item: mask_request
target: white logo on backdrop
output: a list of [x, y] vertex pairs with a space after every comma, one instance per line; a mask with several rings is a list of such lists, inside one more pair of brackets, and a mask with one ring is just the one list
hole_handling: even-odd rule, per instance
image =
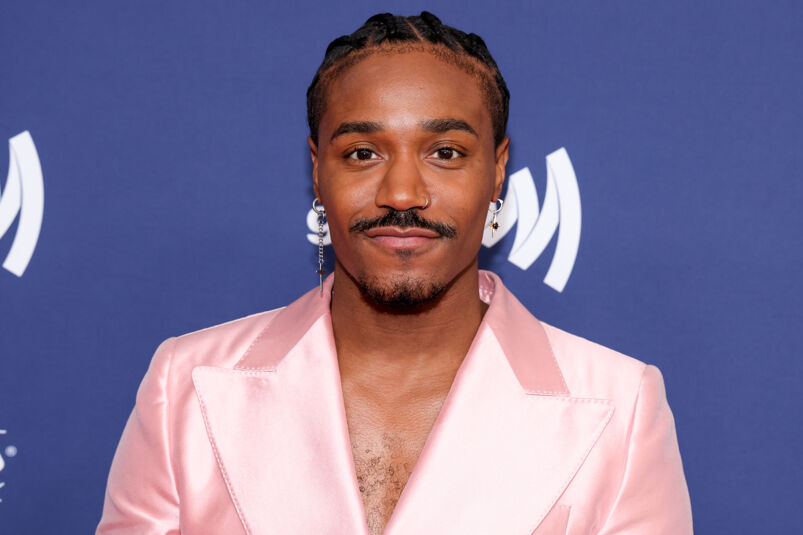
[[19, 213], [19, 220], [16, 233], [10, 250], [2, 267], [21, 278], [28, 265], [38, 241], [43, 216], [44, 190], [42, 172], [36, 148], [29, 132], [25, 131], [9, 139], [9, 167], [5, 188], [0, 190], [0, 238], [3, 237]]
[[[547, 181], [543, 205], [539, 207], [538, 196], [530, 170], [526, 167], [510, 175], [504, 206], [497, 216], [500, 226], [493, 236], [487, 226], [482, 242], [485, 247], [493, 247], [517, 224], [515, 239], [508, 257], [509, 261], [524, 271], [534, 263], [548, 245], [557, 231], [558, 236], [553, 258], [543, 282], [559, 292], [563, 290], [572, 272], [578, 250], [581, 230], [581, 205], [578, 185], [574, 170], [565, 148], [561, 148], [546, 156]], [[318, 245], [318, 221], [316, 212], [310, 210], [307, 214], [308, 242]], [[328, 225], [324, 225], [324, 245], [331, 245]], [[490, 212], [486, 224], [490, 221]]]
[[497, 216], [500, 227], [493, 237], [487, 227], [483, 239], [483, 245], [490, 248], [497, 243], [517, 224], [515, 239], [508, 257], [509, 261], [523, 270], [528, 269], [542, 253], [558, 230], [558, 235], [553, 258], [543, 282], [559, 292], [563, 290], [571, 274], [578, 251], [581, 229], [581, 207], [579, 190], [574, 170], [566, 150], [561, 148], [546, 156], [546, 190], [543, 205], [539, 208], [539, 201], [532, 175], [526, 167], [510, 175], [504, 206]]
[[[17, 453], [17, 449], [14, 445], [9, 445], [4, 448], [0, 454], [0, 473], [5, 467], [5, 463], [3, 455], [8, 458], [16, 457]], [[0, 436], [1, 436], [6, 434], [6, 430], [0, 429]], [[5, 482], [0, 481], [0, 489], [5, 486]], [[0, 503], [2, 500], [0, 497]]]

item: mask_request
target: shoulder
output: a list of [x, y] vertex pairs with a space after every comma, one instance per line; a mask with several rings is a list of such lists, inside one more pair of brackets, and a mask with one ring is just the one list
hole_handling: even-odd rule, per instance
[[189, 373], [195, 366], [210, 366], [232, 368], [245, 353], [262, 331], [266, 329], [284, 307], [250, 315], [195, 331], [172, 337], [162, 342], [157, 349], [150, 367], [168, 367], [175, 371], [185, 371]]
[[[609, 348], [541, 322], [572, 397], [584, 399], [607, 399], [612, 406], [611, 416], [581, 469], [575, 477], [575, 484], [562, 499], [575, 502], [572, 511], [582, 515], [584, 511], [592, 518], [601, 513], [597, 533], [692, 533], [692, 523], [688, 492], [678, 445], [673, 415], [668, 403], [662, 375], [658, 368]], [[599, 496], [598, 500], [588, 504], [589, 495]]]
[[246, 352], [255, 339], [265, 330], [285, 307], [275, 309], [239, 318], [233, 320], [179, 336], [176, 340], [176, 355], [181, 361], [185, 361], [192, 366], [204, 365], [209, 366], [233, 367]]
[[656, 368], [637, 359], [579, 336], [550, 325], [541, 321], [554, 354], [570, 392], [576, 397], [618, 399], [631, 397], [636, 394], [645, 374], [660, 374]]
[[231, 320], [227, 322], [166, 339], [157, 347], [137, 392], [137, 401], [139, 405], [151, 403], [155, 400], [167, 399], [176, 400], [183, 397], [190, 391], [192, 371], [197, 366], [207, 366], [225, 368], [233, 368], [258, 336], [274, 319], [284, 307]]

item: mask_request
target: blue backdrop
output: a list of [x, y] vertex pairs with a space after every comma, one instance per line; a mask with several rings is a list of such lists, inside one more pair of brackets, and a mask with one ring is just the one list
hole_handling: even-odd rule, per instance
[[[107, 471], [137, 388], [157, 344], [165, 338], [285, 304], [316, 284], [315, 249], [306, 239], [311, 198], [304, 93], [330, 39], [352, 31], [377, 10], [414, 14], [427, 8], [452, 25], [484, 36], [511, 89], [512, 172], [528, 166], [541, 199], [546, 188], [545, 156], [564, 146], [572, 161], [582, 201], [582, 232], [574, 269], [562, 293], [543, 283], [556, 241], [525, 271], [507, 261], [515, 231], [480, 256], [542, 320], [661, 367], [674, 413], [698, 533], [801, 533], [801, 468], [797, 460], [801, 434], [801, 332], [803, 77], [801, 62], [803, 11], [799, 2], [498, 1], [482, 5], [454, 0], [390, 2], [354, 1], [345, 6], [332, 2], [30, 2], [7, 0], [0, 21], [0, 140], [29, 130], [38, 152], [44, 184], [44, 215], [36, 251], [21, 278], [0, 268], [0, 430], [0, 533], [89, 533], [99, 520]], [[19, 226], [17, 219], [0, 239], [0, 262], [6, 257]], [[9, 191], [0, 173], [0, 196]]]

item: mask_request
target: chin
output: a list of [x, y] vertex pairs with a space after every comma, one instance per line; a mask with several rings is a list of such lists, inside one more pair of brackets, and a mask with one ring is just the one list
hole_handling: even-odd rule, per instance
[[361, 274], [356, 280], [359, 287], [363, 294], [376, 304], [384, 307], [399, 308], [419, 307], [432, 301], [440, 295], [447, 285], [432, 277], [417, 276], [410, 272], [398, 272], [393, 274]]

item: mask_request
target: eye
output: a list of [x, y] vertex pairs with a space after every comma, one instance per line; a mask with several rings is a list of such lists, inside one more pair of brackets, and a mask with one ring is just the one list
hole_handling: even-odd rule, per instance
[[454, 160], [464, 155], [453, 148], [448, 147], [444, 147], [436, 150], [433, 154], [437, 159], [446, 160]]
[[372, 150], [364, 148], [359, 148], [354, 150], [347, 155], [347, 158], [364, 161], [379, 158]]

